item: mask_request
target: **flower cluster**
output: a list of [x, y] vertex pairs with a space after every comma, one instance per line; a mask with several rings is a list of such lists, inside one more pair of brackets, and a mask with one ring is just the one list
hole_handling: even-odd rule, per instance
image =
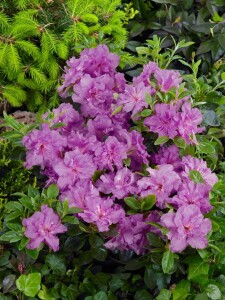
[[[126, 82], [124, 75], [115, 71], [120, 58], [109, 52], [107, 46], [101, 45], [96, 48], [83, 51], [79, 59], [71, 58], [65, 71], [63, 84], [58, 90], [62, 97], [72, 96], [73, 101], [80, 104], [78, 111], [70, 104], [62, 104], [49, 115], [44, 114], [42, 128], [33, 130], [22, 141], [27, 150], [26, 167], [39, 166], [48, 178], [47, 184], [55, 182], [60, 190], [60, 201], [68, 200], [70, 206], [82, 209], [77, 215], [84, 222], [94, 224], [100, 232], [107, 232], [113, 225], [118, 234], [107, 239], [105, 246], [110, 249], [132, 250], [141, 255], [151, 248], [145, 234], [151, 232], [161, 235], [160, 230], [153, 226], [152, 222], [158, 223], [169, 229], [168, 238], [171, 242], [171, 251], [180, 252], [188, 245], [195, 248], [204, 248], [207, 244], [206, 234], [211, 230], [211, 222], [202, 216], [212, 209], [209, 200], [209, 192], [218, 179], [211, 171], [203, 160], [189, 156], [180, 157], [178, 148], [174, 145], [160, 148], [157, 153], [148, 153], [143, 136], [139, 131], [131, 130], [132, 120], [141, 120], [140, 112], [147, 107], [146, 93], [152, 96], [157, 92], [165, 93], [172, 88], [178, 89], [182, 79], [179, 72], [171, 70], [161, 70], [156, 64], [151, 62], [145, 66], [143, 72], [130, 83]], [[204, 130], [199, 126], [203, 117], [197, 108], [192, 108], [188, 99], [175, 100], [171, 103], [157, 103], [153, 114], [142, 121], [151, 131], [172, 139], [176, 136], [182, 137], [188, 144], [196, 142], [195, 134]], [[37, 239], [46, 242], [54, 251], [58, 246], [51, 245], [42, 233], [47, 231], [46, 226], [28, 219], [22, 223], [27, 227], [25, 234], [31, 238], [30, 247], [34, 248], [38, 245], [32, 239], [32, 231]], [[144, 201], [148, 195], [156, 195], [154, 210], [144, 212], [141, 207], [131, 214], [124, 198], [131, 197], [137, 201]], [[198, 172], [203, 179], [200, 183], [191, 179], [191, 171]], [[52, 230], [52, 234], [63, 232], [63, 228], [59, 226], [57, 231]], [[173, 207], [173, 212], [167, 212], [169, 208]], [[54, 126], [61, 122], [63, 126]], [[31, 218], [36, 218], [36, 212]]]

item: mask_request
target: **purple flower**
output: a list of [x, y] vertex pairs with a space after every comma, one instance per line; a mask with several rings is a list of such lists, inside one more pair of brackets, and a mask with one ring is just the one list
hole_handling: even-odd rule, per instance
[[200, 208], [201, 213], [205, 214], [209, 212], [213, 208], [210, 204], [209, 197], [209, 189], [205, 184], [201, 184], [201, 183], [196, 184], [192, 181], [186, 180], [181, 184], [179, 189], [176, 195], [169, 201], [170, 203], [175, 205], [176, 209], [178, 206], [178, 208], [182, 206], [186, 206], [190, 204], [194, 204]]
[[26, 228], [24, 234], [27, 238], [31, 238], [27, 246], [28, 249], [37, 249], [41, 243], [45, 243], [54, 251], [59, 251], [59, 240], [57, 234], [66, 232], [67, 228], [63, 225], [61, 223], [60, 217], [54, 212], [52, 208], [50, 208], [46, 205], [41, 205], [41, 211], [35, 212], [31, 217], [24, 219], [22, 223]]
[[87, 125], [88, 132], [92, 135], [96, 136], [98, 140], [103, 141], [104, 137], [107, 137], [111, 131], [113, 131], [114, 126], [112, 122], [111, 118], [106, 115], [97, 115], [93, 120], [91, 119], [88, 120]]
[[124, 168], [119, 170], [116, 174], [113, 173], [109, 174], [105, 174], [101, 176], [97, 183], [97, 186], [100, 191], [106, 194], [108, 194], [112, 193], [114, 197], [119, 198], [117, 199], [122, 199], [129, 194], [134, 194], [137, 190], [136, 182], [138, 176], [134, 173], [132, 173], [128, 168]]
[[135, 214], [128, 217], [123, 218], [120, 222], [117, 229], [119, 234], [115, 237], [114, 237], [104, 244], [105, 247], [111, 250], [119, 249], [120, 250], [132, 250], [136, 252], [138, 254], [142, 254], [144, 251], [144, 246], [147, 245], [147, 241], [146, 234], [147, 230], [149, 227], [149, 225], [145, 223], [143, 219], [143, 215], [139, 214]]
[[218, 181], [216, 174], [212, 173], [212, 172], [207, 166], [206, 162], [202, 159], [195, 158], [189, 155], [183, 157], [182, 160], [184, 171], [182, 172], [182, 176], [185, 178], [189, 178], [189, 174], [191, 170], [195, 170], [199, 172], [207, 185], [211, 188], [212, 188], [214, 184]]
[[83, 212], [78, 214], [85, 222], [95, 224], [98, 228], [99, 232], [104, 232], [109, 230], [109, 226], [117, 223], [124, 219], [125, 215], [125, 213], [123, 209], [120, 205], [116, 204], [114, 204], [114, 201], [110, 198], [106, 198], [106, 199], [98, 197], [87, 197], [86, 200], [86, 207]]
[[137, 183], [141, 197], [145, 197], [150, 194], [155, 194], [157, 199], [156, 204], [159, 208], [165, 208], [169, 196], [176, 191], [177, 191], [181, 183], [181, 180], [177, 173], [174, 170], [172, 165], [160, 165], [159, 164], [158, 169], [153, 169], [149, 168], [146, 170], [150, 173], [150, 177], [144, 177], [137, 182]]
[[168, 70], [160, 69], [159, 68], [155, 70], [154, 76], [156, 79], [159, 86], [160, 84], [160, 89], [162, 92], [166, 92], [173, 87], [174, 87], [178, 88], [180, 83], [182, 82], [182, 79], [179, 72], [177, 71], [172, 70]]
[[133, 250], [137, 255], [143, 254], [146, 252], [148, 244], [147, 237], [147, 233], [151, 231], [154, 232], [154, 229], [149, 225], [145, 222], [158, 222], [160, 219], [159, 215], [155, 212], [151, 212], [145, 221], [143, 214], [137, 214], [126, 217], [121, 220], [117, 227], [118, 235], [112, 238], [107, 242], [103, 245], [108, 249], [113, 250], [118, 249], [123, 251], [128, 250]]
[[178, 132], [181, 137], [183, 137], [187, 144], [194, 143], [196, 144], [197, 142], [195, 135], [197, 133], [201, 133], [206, 128], [200, 127], [197, 126], [201, 124], [203, 118], [201, 112], [196, 108], [192, 109], [191, 106], [191, 102], [187, 102], [182, 105], [182, 111], [183, 112], [179, 113]]
[[156, 164], [158, 165], [165, 164], [170, 164], [174, 166], [176, 165], [177, 166], [181, 164], [181, 160], [179, 157], [179, 149], [176, 145], [172, 145], [168, 147], [160, 147], [158, 153], [151, 155], [151, 161]]
[[87, 202], [88, 202], [87, 198], [94, 198], [99, 197], [99, 193], [98, 189], [95, 188], [90, 180], [80, 180], [82, 181], [78, 181], [73, 185], [75, 186], [70, 186], [69, 189], [68, 189], [61, 193], [60, 198], [63, 201], [67, 199], [70, 207], [77, 207], [83, 209], [87, 208]]
[[[60, 128], [60, 132], [63, 132], [63, 134], [69, 133], [73, 127], [80, 128], [83, 122], [83, 119], [82, 119], [80, 114], [75, 110], [71, 104], [67, 103], [62, 103], [57, 109], [53, 109], [52, 114], [53, 112], [53, 118], [50, 119], [50, 126], [52, 126], [55, 124], [60, 123], [64, 123], [65, 125], [64, 127]], [[42, 119], [46, 121], [48, 118], [48, 113], [45, 113], [42, 118]]]
[[55, 165], [53, 167], [54, 170], [59, 177], [58, 181], [57, 183], [60, 188], [64, 188], [68, 186], [69, 185], [73, 185], [76, 181], [80, 179], [82, 180], [91, 179], [96, 169], [96, 168], [92, 160], [92, 157], [88, 154], [82, 154], [79, 149], [75, 149], [74, 151], [70, 151], [65, 153], [64, 159]]
[[178, 127], [177, 116], [177, 108], [175, 105], [162, 103], [163, 104], [156, 104], [155, 107], [155, 113], [153, 116], [147, 117], [144, 121], [144, 125], [146, 125], [150, 130], [151, 131], [155, 133], [158, 133], [159, 136], [167, 136], [172, 139], [178, 134], [178, 130], [177, 125]]
[[161, 217], [161, 221], [162, 225], [169, 229], [170, 231], [167, 235], [171, 241], [170, 248], [172, 252], [182, 252], [189, 244], [192, 248], [203, 249], [207, 246], [208, 242], [206, 236], [211, 230], [212, 227], [210, 219], [204, 219], [202, 214], [198, 206], [192, 204], [190, 205], [183, 206], [178, 209], [176, 213], [168, 212], [170, 213], [165, 214]]
[[148, 103], [146, 101], [146, 95], [147, 93], [151, 93], [151, 88], [149, 87], [145, 87], [143, 83], [139, 83], [138, 85], [134, 86], [130, 85], [126, 85], [124, 93], [120, 94], [119, 98], [118, 99], [118, 105], [122, 105], [125, 112], [132, 112], [132, 117], [143, 109], [148, 107]]
[[118, 139], [127, 145], [127, 157], [131, 159], [131, 163], [130, 165], [132, 169], [136, 171], [140, 171], [142, 166], [142, 164], [147, 164], [149, 163], [148, 159], [149, 155], [146, 147], [144, 144], [144, 139], [141, 134], [138, 131], [134, 130], [130, 131], [130, 132], [124, 129], [121, 129], [116, 135]]
[[98, 77], [104, 74], [109, 74], [110, 76], [114, 75], [115, 70], [119, 63], [120, 58], [116, 54], [110, 53], [108, 47], [105, 45], [100, 45], [95, 48], [86, 49], [82, 51], [80, 55], [81, 59], [85, 59], [84, 68], [84, 72], [91, 75], [93, 77]]
[[68, 146], [71, 150], [78, 149], [83, 154], [89, 154], [93, 155], [95, 151], [101, 144], [102, 143], [98, 142], [95, 135], [91, 135], [89, 136], [85, 135], [85, 131], [82, 133], [78, 131], [72, 131], [68, 137], [67, 138], [67, 142]]
[[[144, 65], [144, 67], [142, 73], [138, 76], [133, 78], [133, 81], [134, 85], [137, 85], [141, 83], [144, 83], [145, 86], [148, 87], [151, 85], [150, 82], [151, 76], [159, 69], [158, 65], [154, 62], [149, 62], [148, 64]], [[154, 92], [155, 94], [155, 91], [152, 87], [151, 96]]]
[[119, 169], [123, 167], [123, 159], [127, 159], [127, 149], [125, 144], [119, 142], [117, 138], [113, 136], [111, 136], [107, 138], [107, 139], [103, 145], [103, 146], [98, 148], [95, 152], [96, 157], [95, 161], [99, 167], [101, 169], [106, 168], [112, 171], [113, 171], [113, 166], [115, 166]]
[[24, 137], [22, 141], [27, 150], [26, 160], [25, 167], [30, 168], [35, 165], [40, 166], [43, 168], [47, 166], [57, 162], [60, 160], [61, 152], [67, 144], [65, 137], [63, 137], [56, 131], [50, 130], [47, 124], [42, 124], [42, 129], [40, 130], [34, 129], [36, 130], [31, 131], [28, 135]]
[[99, 114], [107, 114], [110, 110], [111, 105], [113, 101], [113, 91], [112, 91], [114, 80], [108, 75], [103, 75], [99, 77], [95, 78], [91, 78], [90, 75], [85, 74], [82, 78], [78, 86], [74, 86], [74, 93], [72, 97], [73, 101], [81, 104], [81, 112], [86, 118], [87, 116], [94, 117]]

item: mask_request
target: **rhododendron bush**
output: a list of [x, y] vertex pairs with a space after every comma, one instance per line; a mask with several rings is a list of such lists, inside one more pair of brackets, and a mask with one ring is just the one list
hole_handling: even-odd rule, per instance
[[[56, 183], [60, 190], [60, 201], [68, 200], [69, 206], [83, 209], [77, 216], [84, 222], [95, 225], [99, 232], [108, 232], [111, 225], [115, 225], [116, 237], [106, 239], [105, 247], [111, 249], [132, 250], [139, 254], [152, 250], [145, 233], [152, 232], [161, 235], [160, 230], [150, 223], [162, 225], [170, 231], [166, 234], [170, 242], [170, 247], [173, 252], [181, 252], [189, 245], [194, 248], [202, 249], [207, 246], [207, 235], [211, 229], [211, 222], [203, 216], [212, 209], [209, 200], [209, 192], [218, 179], [205, 164], [204, 160], [185, 155], [180, 158], [177, 146], [173, 145], [162, 147], [155, 153], [148, 153], [141, 132], [131, 128], [132, 122], [143, 122], [145, 126], [145, 137], [154, 133], [169, 139], [182, 138], [188, 144], [197, 144], [196, 134], [205, 130], [199, 126], [203, 117], [197, 108], [192, 108], [188, 97], [179, 99], [179, 89], [182, 79], [177, 71], [159, 69], [155, 63], [149, 63], [138, 77], [134, 78], [132, 83], [127, 83], [123, 74], [116, 71], [119, 61], [119, 57], [109, 52], [106, 46], [102, 45], [96, 48], [84, 50], [79, 59], [73, 58], [68, 61], [63, 85], [59, 89], [60, 96], [66, 97], [71, 96], [73, 101], [80, 104], [79, 110], [75, 110], [71, 104], [62, 104], [50, 114], [44, 114], [42, 128], [33, 130], [23, 138], [23, 143], [27, 150], [26, 167], [40, 166], [43, 173], [48, 176], [47, 184]], [[35, 239], [35, 243], [29, 242], [27, 248], [36, 249], [43, 240], [49, 245], [48, 238], [41, 238], [43, 222], [40, 217], [30, 229], [25, 231], [25, 236]], [[158, 92], [166, 93], [174, 87], [176, 98], [165, 103], [156, 97]], [[146, 100], [147, 95], [153, 101], [151, 115], [142, 119], [141, 112], [150, 106]], [[48, 223], [43, 234], [58, 233]], [[28, 228], [33, 216], [22, 223]], [[59, 122], [63, 125], [58, 128], [53, 126]], [[198, 174], [199, 180], [191, 175]]]
[[[201, 141], [200, 134], [206, 129], [201, 126], [203, 118], [199, 109], [194, 106], [178, 71], [160, 69], [154, 61], [145, 65], [141, 74], [128, 83], [123, 74], [116, 70], [119, 62], [119, 57], [111, 53], [105, 45], [101, 45], [96, 48], [83, 50], [79, 58], [72, 57], [67, 63], [62, 85], [58, 89], [60, 96], [72, 99], [71, 103], [63, 103], [57, 108], [44, 114], [38, 128], [30, 128], [24, 135], [22, 142], [26, 150], [25, 168], [38, 167], [45, 180], [45, 191], [41, 198], [39, 192], [33, 192], [33, 202], [29, 203], [25, 195], [18, 193], [21, 198], [19, 203], [27, 208], [21, 216], [23, 227], [20, 236], [13, 242], [20, 241], [20, 249], [26, 248], [29, 253], [37, 253], [42, 250], [45, 244], [53, 251], [61, 251], [60, 240], [71, 231], [70, 225], [74, 224], [87, 234], [99, 233], [103, 242], [99, 244], [113, 253], [136, 253], [137, 257], [146, 257], [150, 254], [161, 254], [160, 263], [163, 273], [172, 274], [178, 266], [178, 253], [192, 252], [198, 250], [202, 258], [217, 217], [212, 218], [213, 207], [210, 202], [210, 197], [213, 186], [218, 183], [218, 178], [199, 155], [195, 157], [195, 148], [200, 147]], [[157, 265], [156, 261], [151, 255], [151, 261]]]

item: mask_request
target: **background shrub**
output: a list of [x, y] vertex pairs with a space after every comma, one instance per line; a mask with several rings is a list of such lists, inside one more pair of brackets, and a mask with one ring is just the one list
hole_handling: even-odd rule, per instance
[[[134, 40], [143, 43], [147, 38], [151, 38], [155, 35], [162, 37], [166, 37], [163, 44], [164, 49], [173, 45], [173, 37], [178, 42], [182, 40], [191, 41], [195, 43], [183, 51], [183, 56], [186, 60], [190, 61], [192, 57], [192, 53], [196, 51], [197, 59], [202, 59], [201, 70], [204, 73], [208, 73], [211, 69], [214, 63], [216, 63], [217, 67], [224, 63], [225, 43], [225, 29], [224, 25], [225, 19], [225, 8], [223, 0], [202, 0], [198, 1], [190, 0], [186, 1], [172, 0], [144, 0], [133, 0], [132, 4], [139, 12], [134, 19], [130, 21], [129, 26], [130, 38], [135, 45]], [[122, 2], [129, 2], [125, 0]]]

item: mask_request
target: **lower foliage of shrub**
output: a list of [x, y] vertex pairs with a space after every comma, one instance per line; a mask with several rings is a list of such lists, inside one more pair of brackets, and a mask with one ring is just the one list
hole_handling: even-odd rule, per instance
[[123, 74], [116, 71], [120, 58], [109, 52], [107, 46], [101, 45], [96, 48], [84, 50], [78, 59], [71, 57], [65, 70], [63, 85], [58, 90], [62, 97], [71, 97], [76, 109], [70, 104], [63, 103], [56, 109], [43, 115], [40, 124], [24, 125], [5, 115], [5, 124], [14, 129], [3, 134], [15, 145], [26, 147], [26, 169], [37, 167], [46, 180], [44, 189], [29, 187], [27, 194], [19, 191], [15, 194], [19, 199], [7, 203], [5, 207], [4, 226], [0, 238], [4, 250], [0, 261], [3, 299], [67, 299], [83, 299], [87, 300], [104, 299], [154, 299], [158, 300], [165, 299], [221, 299], [225, 293], [224, 254], [224, 176], [218, 177], [201, 157], [208, 158], [214, 154], [205, 150], [212, 144], [203, 136], [205, 128], [200, 126], [203, 120], [201, 112], [193, 104], [179, 71], [163, 70], [153, 61], [145, 65], [142, 73], [133, 79], [132, 83], [127, 83]]
[[27, 192], [27, 185], [33, 183], [31, 182], [35, 180], [31, 176], [31, 172], [25, 169], [21, 161], [17, 160], [14, 152], [13, 154], [12, 146], [10, 142], [5, 140], [0, 140], [0, 226], [2, 229], [2, 223], [1, 223], [3, 216], [4, 207], [8, 201], [12, 200], [13, 198], [12, 194], [19, 191], [23, 192]]

